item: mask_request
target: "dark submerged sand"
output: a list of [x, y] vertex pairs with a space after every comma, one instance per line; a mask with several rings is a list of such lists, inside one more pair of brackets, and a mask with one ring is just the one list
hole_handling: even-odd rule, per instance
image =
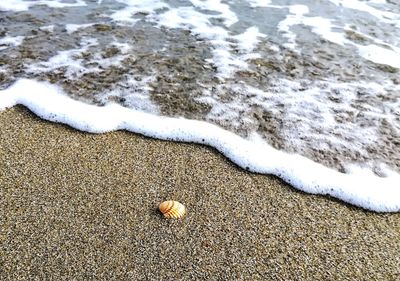
[[[125, 132], [116, 132], [99, 135], [78, 132], [66, 126], [42, 121], [21, 106], [0, 112], [0, 280], [224, 280], [400, 280], [400, 214], [379, 214], [366, 211], [325, 197], [309, 195], [297, 191], [273, 176], [256, 175], [239, 169], [214, 150], [200, 145], [175, 143], [150, 139]], [[188, 214], [183, 220], [166, 220], [157, 211], [158, 204], [165, 199], [179, 200], [187, 206]]]

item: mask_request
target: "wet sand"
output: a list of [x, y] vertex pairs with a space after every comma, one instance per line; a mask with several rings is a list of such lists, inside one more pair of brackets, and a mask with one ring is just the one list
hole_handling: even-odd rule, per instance
[[[275, 177], [254, 174], [241, 170], [211, 148], [193, 144], [182, 144], [150, 139], [125, 132], [116, 132], [98, 135], [79, 132], [66, 126], [42, 121], [21, 106], [0, 113], [0, 280], [296, 280], [400, 280], [400, 214], [379, 214], [366, 211], [326, 197], [305, 194], [295, 190]], [[187, 206], [189, 214], [181, 220], [166, 220], [157, 211], [158, 204], [165, 199], [178, 200]]]

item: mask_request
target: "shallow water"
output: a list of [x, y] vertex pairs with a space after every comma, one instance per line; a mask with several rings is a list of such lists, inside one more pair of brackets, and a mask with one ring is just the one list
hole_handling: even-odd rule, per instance
[[400, 6], [392, 1], [375, 0], [277, 1], [256, 0], [240, 1], [195, 0], [187, 1], [86, 0], [74, 1], [38, 1], [4, 0], [0, 4], [0, 89], [5, 90], [22, 78], [45, 81], [60, 87], [64, 93], [76, 100], [101, 106], [113, 103], [155, 115], [200, 120], [217, 125], [251, 141], [264, 142], [279, 150], [300, 155], [342, 173], [350, 173], [360, 168], [371, 171], [378, 177], [387, 177], [400, 171]]

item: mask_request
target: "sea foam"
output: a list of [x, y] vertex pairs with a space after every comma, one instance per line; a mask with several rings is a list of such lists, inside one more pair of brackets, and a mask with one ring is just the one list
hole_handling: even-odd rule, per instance
[[70, 3], [67, 3], [63, 1], [55, 0], [42, 0], [28, 1], [12, 0], [8, 0], [6, 1], [1, 1], [0, 4], [0, 10], [7, 11], [25, 11], [29, 9], [30, 7], [40, 5], [45, 5], [52, 8], [76, 7], [82, 6], [86, 6], [86, 5], [85, 1], [81, 0], [75, 0]]
[[12, 37], [8, 36], [0, 39], [0, 51], [3, 50], [4, 50], [10, 47], [15, 47], [21, 45], [24, 39], [24, 36], [18, 36]]
[[179, 118], [162, 117], [123, 107], [113, 103], [102, 107], [82, 103], [66, 96], [60, 88], [50, 84], [27, 79], [21, 79], [12, 86], [0, 92], [0, 111], [18, 104], [24, 105], [41, 118], [54, 122], [67, 124], [76, 129], [93, 133], [102, 133], [117, 130], [127, 130], [132, 132], [159, 139], [206, 144], [215, 148], [239, 166], [253, 172], [276, 175], [299, 190], [314, 194], [330, 195], [346, 202], [371, 210], [381, 212], [395, 212], [400, 211], [400, 175], [391, 172], [387, 177], [378, 177], [369, 171], [358, 168], [354, 169], [352, 173], [346, 174], [335, 171], [299, 155], [286, 153], [275, 149], [268, 145], [255, 135], [248, 139], [242, 138], [217, 126], [201, 121], [190, 120]]
[[[377, 211], [399, 211], [399, 192], [396, 184], [399, 180], [400, 84], [397, 74], [400, 67], [399, 18], [395, 5], [386, 1], [337, 0], [323, 1], [317, 5], [312, 1], [290, 1], [258, 0], [236, 1], [204, 0], [176, 1], [99, 0], [39, 1], [5, 0], [0, 2], [0, 11], [6, 15], [4, 27], [0, 27], [0, 90], [0, 109], [19, 104], [25, 105], [42, 118], [67, 124], [81, 130], [96, 133], [123, 129], [161, 139], [201, 143], [212, 146], [243, 168], [256, 172], [277, 175], [298, 189], [315, 194], [326, 194], [365, 208]], [[54, 85], [36, 81], [51, 81]]]

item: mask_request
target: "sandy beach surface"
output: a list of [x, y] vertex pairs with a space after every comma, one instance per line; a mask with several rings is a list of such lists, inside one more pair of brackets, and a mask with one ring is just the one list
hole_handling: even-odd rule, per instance
[[[41, 120], [22, 107], [16, 107], [0, 113], [0, 280], [386, 280], [400, 280], [400, 214], [380, 214], [366, 211], [326, 197], [305, 194], [296, 190], [274, 177], [254, 174], [241, 170], [214, 150], [200, 145], [176, 143], [150, 139], [126, 132], [116, 132], [98, 135], [79, 132], [66, 126]], [[187, 206], [188, 215], [180, 220], [165, 220], [157, 210], [158, 204], [166, 199], [178, 200]]]

